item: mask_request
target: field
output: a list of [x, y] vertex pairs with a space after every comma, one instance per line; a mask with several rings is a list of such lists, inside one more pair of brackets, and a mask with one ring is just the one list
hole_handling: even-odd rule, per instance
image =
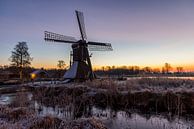
[[109, 79], [90, 81], [82, 83], [56, 84], [46, 84], [42, 83], [18, 85], [11, 88], [6, 88], [2, 85], [0, 92], [1, 93], [0, 100], [0, 128], [5, 129], [74, 129], [139, 129], [143, 128], [174, 129], [189, 129], [194, 128], [194, 80], [162, 78], [143, 78], [141, 79], [132, 79], [121, 81]]

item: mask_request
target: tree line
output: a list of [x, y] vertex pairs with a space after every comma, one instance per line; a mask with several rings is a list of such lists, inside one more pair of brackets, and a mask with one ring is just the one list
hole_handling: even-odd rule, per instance
[[125, 75], [140, 75], [138, 74], [144, 75], [149, 74], [147, 75], [154, 74], [161, 74], [165, 75], [164, 74], [168, 75], [173, 73], [174, 74], [181, 74], [185, 73], [184, 70], [184, 68], [180, 66], [175, 68], [175, 69], [170, 65], [172, 64], [166, 63], [165, 63], [163, 67], [161, 69], [159, 68], [152, 68], [147, 66], [142, 68], [141, 68], [138, 66], [122, 66], [118, 67], [114, 66], [103, 66], [99, 69], [96, 69], [95, 72], [99, 75], [116, 75], [120, 76]]

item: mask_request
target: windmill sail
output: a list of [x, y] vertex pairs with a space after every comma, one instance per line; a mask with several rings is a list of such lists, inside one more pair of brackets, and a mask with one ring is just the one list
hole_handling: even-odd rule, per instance
[[58, 34], [51, 32], [45, 31], [44, 34], [45, 34], [45, 38], [43, 38], [47, 41], [50, 41], [64, 43], [77, 43], [77, 41], [74, 37], [61, 35], [62, 34]]
[[84, 19], [83, 12], [77, 11], [75, 11], [76, 13], [77, 18], [80, 31], [82, 40], [86, 41], [87, 38], [85, 28]]
[[94, 42], [88, 42], [87, 45], [88, 43], [88, 47], [90, 51], [112, 51], [113, 50], [111, 44], [110, 43], [106, 43]]

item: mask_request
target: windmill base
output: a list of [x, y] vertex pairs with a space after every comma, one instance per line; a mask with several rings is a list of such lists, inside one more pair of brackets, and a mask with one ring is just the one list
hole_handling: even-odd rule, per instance
[[91, 76], [90, 75], [92, 71], [91, 72], [88, 66], [85, 62], [78, 61], [74, 61], [70, 68], [68, 69], [70, 70], [67, 70], [63, 77], [64, 79], [77, 80], [82, 81], [86, 80], [91, 79]]

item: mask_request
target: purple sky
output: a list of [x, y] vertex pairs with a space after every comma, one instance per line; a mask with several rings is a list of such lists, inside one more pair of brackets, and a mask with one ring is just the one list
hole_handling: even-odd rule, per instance
[[57, 61], [60, 60], [65, 60], [65, 62], [69, 63], [69, 57], [70, 45], [66, 44], [48, 43], [43, 40], [43, 32], [46, 30], [51, 31], [70, 36], [75, 36], [78, 40], [80, 37], [74, 10], [78, 10], [84, 12], [85, 21], [88, 40], [95, 41], [110, 42], [115, 50], [111, 52], [94, 52], [93, 54], [92, 61], [95, 66], [112, 65], [128, 65], [151, 66], [160, 66], [167, 62], [168, 62], [175, 66], [182, 65], [189, 68], [194, 67], [194, 0], [54, 0], [0, 0], [0, 65], [9, 64], [8, 58], [9, 58], [16, 43], [20, 41], [26, 41], [28, 44], [30, 53], [34, 59], [32, 65], [36, 67], [56, 67]]

